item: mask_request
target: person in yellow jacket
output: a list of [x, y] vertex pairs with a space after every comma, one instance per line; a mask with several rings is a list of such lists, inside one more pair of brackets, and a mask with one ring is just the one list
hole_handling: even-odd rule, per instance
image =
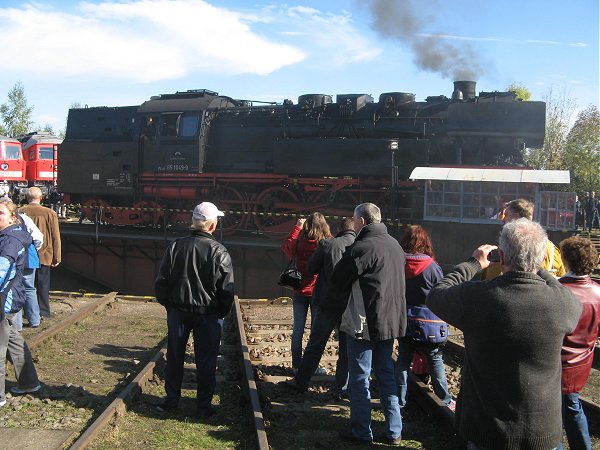
[[[533, 221], [533, 216], [534, 206], [532, 202], [522, 198], [509, 201], [505, 206], [502, 218], [505, 224], [521, 218], [526, 218]], [[541, 266], [545, 269], [552, 275], [558, 278], [566, 274], [566, 272], [559, 249], [548, 239], [546, 246], [545, 258]], [[481, 279], [486, 280], [492, 279], [502, 274], [500, 264], [497, 262], [492, 264], [482, 272]]]

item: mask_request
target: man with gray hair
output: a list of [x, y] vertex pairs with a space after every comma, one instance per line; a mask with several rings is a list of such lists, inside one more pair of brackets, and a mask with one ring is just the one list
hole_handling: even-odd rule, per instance
[[166, 400], [156, 408], [162, 412], [172, 411], [178, 408], [184, 371], [185, 352], [190, 333], [193, 329], [197, 389], [196, 418], [205, 419], [214, 413], [211, 403], [216, 385], [215, 372], [224, 316], [230, 311], [234, 298], [234, 279], [231, 258], [226, 248], [213, 238], [213, 234], [217, 227], [219, 217], [225, 215], [213, 203], [203, 202], [195, 207], [192, 217], [193, 229], [191, 236], [177, 239], [167, 247], [155, 283], [156, 299], [167, 309], [168, 340], [167, 363], [165, 373]]
[[43, 196], [42, 191], [37, 187], [32, 187], [28, 189], [27, 196], [28, 204], [20, 208], [19, 212], [25, 214], [32, 219], [35, 224], [43, 234], [43, 241], [42, 246], [38, 249], [39, 261], [40, 265], [36, 272], [36, 278], [37, 298], [41, 317], [50, 317], [51, 312], [49, 300], [50, 280], [50, 273], [51, 267], [57, 267], [61, 261], [61, 239], [57, 213], [41, 204]]
[[[458, 265], [431, 290], [427, 298], [427, 306], [442, 319], [462, 330], [464, 334], [465, 354], [460, 391], [457, 402], [455, 425], [459, 433], [468, 443], [467, 449], [524, 448], [556, 448], [561, 441], [561, 382], [560, 357], [563, 338], [576, 327], [583, 308], [572, 294], [542, 267], [547, 239], [546, 233], [539, 224], [523, 217], [504, 225], [499, 240], [499, 248], [488, 244], [480, 246], [467, 261]], [[481, 269], [489, 266], [488, 254], [498, 248], [503, 275], [488, 281], [471, 281]]]
[[[402, 423], [397, 393], [392, 352], [395, 339], [405, 334], [406, 320], [405, 280], [404, 275], [405, 255], [398, 241], [388, 234], [386, 226], [382, 223], [380, 209], [372, 203], [362, 203], [355, 208], [353, 220], [354, 229], [357, 235], [353, 244], [348, 247], [334, 269], [327, 298], [341, 298], [345, 295], [348, 299], [348, 305], [342, 317], [340, 331], [346, 334], [349, 378], [348, 382], [351, 416], [350, 428], [339, 433], [341, 439], [352, 442], [365, 444], [374, 441], [397, 445], [401, 442]], [[381, 405], [386, 420], [386, 431], [384, 436], [373, 436], [371, 425], [371, 398], [369, 377], [372, 369], [375, 373]]]

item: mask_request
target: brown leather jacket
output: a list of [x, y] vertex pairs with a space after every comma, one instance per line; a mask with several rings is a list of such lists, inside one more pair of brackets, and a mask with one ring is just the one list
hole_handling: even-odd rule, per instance
[[577, 278], [565, 276], [558, 280], [566, 287], [579, 299], [583, 306], [583, 311], [575, 330], [564, 338], [561, 354], [562, 368], [562, 394], [579, 393], [585, 385], [591, 369], [596, 341], [598, 336], [598, 327], [600, 323], [600, 286], [589, 277]]

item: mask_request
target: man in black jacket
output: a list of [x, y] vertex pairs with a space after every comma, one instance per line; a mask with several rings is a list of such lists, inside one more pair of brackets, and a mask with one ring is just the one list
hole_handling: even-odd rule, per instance
[[354, 208], [354, 228], [357, 234], [354, 244], [347, 249], [334, 269], [328, 296], [344, 294], [349, 295], [348, 306], [343, 314], [340, 330], [346, 334], [349, 372], [348, 389], [350, 394], [351, 426], [349, 430], [340, 431], [340, 437], [344, 440], [363, 443], [372, 443], [370, 390], [369, 379], [372, 368], [377, 379], [379, 396], [386, 421], [386, 435], [375, 439], [382, 442], [396, 445], [400, 442], [402, 427], [392, 356], [394, 340], [404, 335], [406, 328], [405, 271], [405, 255], [399, 243], [387, 233], [387, 228], [381, 221], [381, 210], [373, 203], [364, 203]]
[[224, 317], [229, 311], [233, 303], [234, 295], [234, 279], [231, 258], [226, 248], [212, 237], [218, 223], [218, 217], [225, 214], [210, 202], [203, 202], [194, 209], [192, 218], [194, 231], [191, 236], [174, 240], [167, 248], [155, 283], [156, 299], [167, 309], [168, 335], [167, 365], [165, 372], [165, 384], [166, 400], [158, 407], [159, 411], [169, 411], [177, 408], [181, 393], [186, 345], [191, 331], [193, 331], [197, 386], [197, 418], [206, 418], [214, 413], [211, 402], [216, 386], [215, 371]]
[[[351, 245], [354, 241], [356, 234], [353, 228], [353, 218], [343, 218], [339, 226], [339, 232], [335, 238], [321, 240], [317, 248], [306, 264], [309, 274], [318, 275], [311, 301], [313, 305], [313, 314], [309, 340], [303, 354], [302, 359], [294, 380], [285, 383], [291, 387], [300, 391], [306, 391], [311, 378], [315, 373], [329, 338], [334, 328], [339, 327], [342, 315], [348, 303], [348, 295], [326, 297], [335, 265], [340, 259], [347, 246]], [[345, 394], [347, 388], [348, 368], [345, 334], [340, 333], [338, 350], [339, 354], [336, 369], [335, 382], [332, 392], [337, 399]]]

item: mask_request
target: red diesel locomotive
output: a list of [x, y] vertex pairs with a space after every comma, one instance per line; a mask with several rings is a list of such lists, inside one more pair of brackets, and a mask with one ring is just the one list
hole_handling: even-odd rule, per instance
[[36, 186], [40, 188], [45, 196], [49, 193], [52, 188], [56, 185], [57, 175], [57, 156], [56, 151], [57, 145], [63, 141], [52, 133], [34, 132], [26, 135], [19, 139], [21, 141], [24, 156], [26, 163], [26, 177], [29, 186]]
[[26, 189], [28, 185], [26, 175], [26, 167], [22, 152], [21, 142], [16, 139], [4, 136], [0, 136], [0, 194], [9, 196], [14, 199], [18, 197], [21, 190]]

